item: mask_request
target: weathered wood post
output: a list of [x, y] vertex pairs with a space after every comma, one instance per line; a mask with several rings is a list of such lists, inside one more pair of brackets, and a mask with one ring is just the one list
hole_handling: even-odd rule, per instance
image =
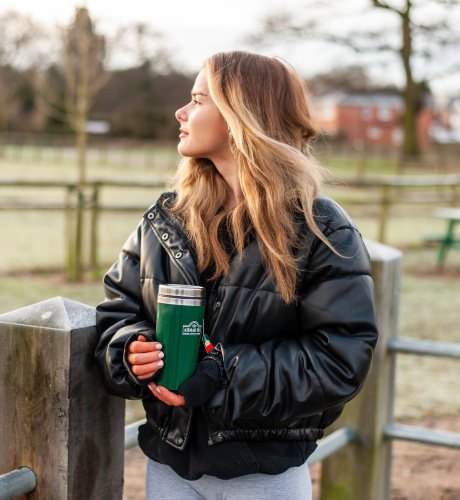
[[95, 308], [58, 297], [0, 316], [0, 475], [24, 466], [31, 468], [37, 476], [37, 485], [34, 491], [20, 498], [60, 500], [105, 499], [117, 500], [122, 498], [124, 443], [124, 400], [108, 395], [103, 386], [93, 356], [96, 341]]
[[76, 277], [76, 269], [75, 240], [75, 214], [76, 210], [73, 201], [76, 191], [76, 185], [70, 183], [67, 187], [65, 202], [65, 217], [66, 261], [66, 277], [68, 281], [75, 281]]
[[91, 274], [93, 278], [98, 278], [100, 274], [99, 259], [98, 248], [99, 250], [98, 242], [100, 207], [100, 190], [101, 182], [92, 182], [91, 209], [90, 234], [90, 262]]
[[354, 442], [324, 461], [322, 467], [321, 500], [389, 500], [391, 491], [391, 441], [383, 438], [383, 427], [393, 419], [395, 371], [394, 355], [390, 354], [387, 348], [388, 339], [397, 335], [402, 253], [398, 250], [375, 242], [365, 241], [371, 257], [376, 298], [379, 339], [370, 375], [362, 392], [353, 400], [347, 404], [342, 415], [331, 430], [345, 426], [350, 426], [356, 431], [357, 437]]

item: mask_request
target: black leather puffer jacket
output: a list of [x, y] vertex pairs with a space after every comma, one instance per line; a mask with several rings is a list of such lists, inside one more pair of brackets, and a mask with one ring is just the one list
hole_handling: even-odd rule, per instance
[[[218, 352], [217, 357], [221, 367], [221, 389], [203, 408], [211, 445], [227, 440], [315, 440], [321, 438], [325, 428], [339, 416], [345, 403], [357, 394], [366, 380], [378, 334], [375, 313], [373, 287], [369, 257], [360, 235], [353, 223], [336, 202], [321, 196], [314, 206], [319, 227], [342, 256], [337, 256], [303, 225], [298, 227], [306, 248], [299, 250], [299, 270], [299, 301], [288, 305], [283, 302], [263, 266], [256, 241], [252, 240], [245, 248], [242, 257], [234, 257], [227, 275], [220, 280], [208, 299], [205, 328]], [[179, 449], [186, 445], [193, 409], [188, 407], [170, 407], [156, 399], [147, 387], [133, 375], [125, 358], [125, 347], [142, 332], [154, 340], [157, 292], [160, 284], [169, 283], [199, 285], [200, 281], [193, 254], [182, 227], [168, 211], [163, 201], [173, 195], [169, 192], [147, 211], [137, 229], [126, 242], [118, 260], [104, 278], [107, 300], [96, 308], [99, 337], [96, 355], [106, 387], [110, 393], [129, 399], [143, 399], [148, 422], [164, 441]]]

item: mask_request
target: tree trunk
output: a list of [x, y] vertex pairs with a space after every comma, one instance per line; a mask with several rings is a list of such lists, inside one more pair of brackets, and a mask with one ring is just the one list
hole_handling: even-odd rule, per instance
[[0, 105], [0, 132], [7, 132], [8, 130], [9, 119], [8, 98], [8, 94], [1, 96]]
[[78, 175], [77, 206], [75, 233], [75, 279], [78, 282], [83, 280], [83, 245], [84, 223], [84, 190], [86, 179], [86, 158], [87, 136], [85, 129], [85, 117], [82, 117], [77, 132]]
[[416, 126], [418, 106], [418, 86], [413, 80], [411, 64], [412, 48], [412, 34], [410, 22], [410, 17], [411, 1], [407, 0], [407, 7], [405, 12], [401, 12], [402, 22], [403, 42], [401, 50], [401, 56], [403, 63], [406, 79], [406, 84], [404, 94], [405, 109], [403, 118], [404, 138], [403, 152], [404, 156], [413, 156], [419, 154], [419, 149]]
[[86, 124], [90, 103], [89, 74], [91, 61], [90, 58], [90, 48], [91, 40], [85, 24], [86, 18], [81, 15], [80, 24], [79, 54], [80, 58], [78, 68], [78, 72], [75, 109], [76, 121], [77, 126], [75, 128], [77, 138], [78, 160], [78, 197], [76, 223], [76, 235], [75, 239], [76, 243], [75, 253], [76, 259], [76, 281], [83, 281], [83, 250], [84, 216], [85, 192], [87, 157], [87, 141]]
[[86, 182], [86, 172], [87, 154], [86, 156], [87, 148], [87, 134], [85, 128], [86, 115], [79, 117], [79, 122], [81, 122], [76, 130], [78, 166], [78, 181], [79, 189], [83, 189], [84, 185]]

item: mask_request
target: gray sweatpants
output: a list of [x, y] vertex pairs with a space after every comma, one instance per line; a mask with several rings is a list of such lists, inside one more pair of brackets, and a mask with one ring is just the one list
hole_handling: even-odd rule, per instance
[[225, 480], [206, 475], [195, 481], [184, 480], [169, 467], [148, 459], [146, 474], [146, 500], [247, 500], [265, 500], [285, 498], [292, 500], [312, 500], [311, 480], [307, 463], [299, 467], [294, 467], [279, 475], [257, 474], [251, 474], [236, 478]]

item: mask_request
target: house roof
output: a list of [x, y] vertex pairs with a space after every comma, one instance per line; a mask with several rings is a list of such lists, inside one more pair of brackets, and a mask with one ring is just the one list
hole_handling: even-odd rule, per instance
[[343, 106], [372, 107], [382, 107], [402, 109], [404, 108], [404, 102], [401, 96], [392, 94], [376, 93], [371, 93], [369, 94], [359, 94], [346, 96], [339, 102]]

